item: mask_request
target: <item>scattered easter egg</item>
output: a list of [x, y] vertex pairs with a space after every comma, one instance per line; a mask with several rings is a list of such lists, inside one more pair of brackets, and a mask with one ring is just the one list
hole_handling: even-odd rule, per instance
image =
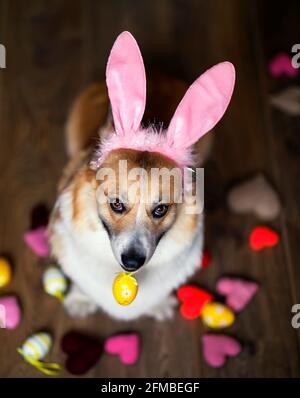
[[62, 368], [57, 363], [52, 363], [40, 362], [49, 352], [52, 346], [52, 338], [50, 334], [44, 332], [40, 332], [33, 335], [26, 339], [21, 348], [17, 349], [18, 353], [22, 356], [24, 360], [40, 371], [48, 375], [54, 376], [58, 374]]
[[208, 302], [203, 308], [201, 313], [201, 317], [205, 325], [211, 328], [216, 329], [220, 329], [225, 328], [231, 326], [234, 322], [235, 316], [231, 309], [221, 303], [215, 302]]
[[66, 292], [68, 284], [67, 283], [67, 279], [59, 268], [54, 266], [50, 266], [45, 272], [43, 276], [43, 285], [46, 292], [50, 295], [56, 297], [61, 300], [65, 299], [64, 298], [64, 293]]
[[12, 295], [13, 296], [10, 296], [0, 297], [0, 327], [7, 329], [13, 329], [17, 328], [21, 321], [21, 311], [19, 303], [16, 297]]
[[133, 275], [129, 273], [123, 272], [122, 271], [115, 279], [113, 285], [113, 294], [115, 299], [120, 305], [124, 305], [125, 306], [130, 304], [135, 298], [137, 294], [138, 289], [138, 285], [137, 281]]
[[8, 260], [3, 257], [0, 257], [0, 288], [7, 286], [10, 282], [12, 277], [12, 272], [11, 267], [8, 261]]
[[41, 360], [47, 355], [51, 348], [52, 344], [52, 337], [47, 333], [41, 332], [31, 336], [23, 343], [22, 348], [21, 348], [25, 355], [27, 355], [33, 358], [34, 359]]

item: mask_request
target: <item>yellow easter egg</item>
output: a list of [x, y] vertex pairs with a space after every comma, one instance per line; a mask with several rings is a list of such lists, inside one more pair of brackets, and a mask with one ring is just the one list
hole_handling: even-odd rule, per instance
[[11, 267], [9, 263], [4, 257], [0, 257], [0, 288], [3, 287], [4, 287], [10, 283], [12, 276], [12, 272]]
[[209, 327], [215, 329], [220, 329], [228, 327], [232, 325], [235, 319], [235, 316], [231, 309], [221, 303], [214, 302], [210, 302], [204, 305], [202, 310], [201, 317], [204, 323]]
[[53, 266], [48, 268], [45, 272], [43, 276], [43, 285], [45, 290], [48, 294], [56, 297], [62, 300], [63, 300], [65, 291], [67, 290], [67, 282], [66, 278], [60, 269], [56, 267]]
[[138, 285], [137, 281], [133, 275], [129, 273], [121, 272], [115, 279], [113, 285], [113, 293], [114, 297], [119, 304], [125, 306], [130, 304], [135, 298], [137, 294], [138, 289]]

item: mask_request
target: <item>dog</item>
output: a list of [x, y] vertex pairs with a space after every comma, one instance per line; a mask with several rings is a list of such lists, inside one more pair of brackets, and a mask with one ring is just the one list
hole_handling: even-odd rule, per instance
[[[101, 309], [115, 319], [130, 320], [146, 315], [161, 320], [171, 317], [177, 303], [172, 291], [182, 284], [200, 268], [203, 245], [203, 215], [195, 194], [195, 179], [185, 187], [185, 176], [172, 180], [167, 190], [159, 176], [152, 174], [152, 170], [193, 170], [207, 158], [211, 144], [211, 135], [203, 136], [213, 128], [223, 115], [231, 99], [235, 81], [235, 71], [232, 63], [224, 62], [216, 65], [199, 77], [189, 88], [180, 80], [160, 77], [156, 82], [148, 84], [148, 101], [158, 104], [153, 106], [164, 119], [170, 121], [168, 128], [151, 124], [147, 127], [141, 127], [142, 120], [149, 120], [148, 113], [144, 115], [146, 98], [146, 82], [144, 65], [137, 42], [129, 32], [122, 32], [115, 41], [109, 57], [106, 73], [106, 82], [94, 84], [84, 91], [75, 102], [70, 113], [66, 128], [67, 147], [70, 159], [59, 184], [58, 197], [52, 212], [49, 225], [49, 236], [52, 254], [71, 281], [70, 289], [63, 302], [69, 314], [76, 317], [84, 317]], [[135, 274], [139, 285], [139, 291], [134, 301], [126, 307], [117, 303], [113, 297], [112, 286], [115, 276], [122, 271]], [[147, 182], [141, 177], [135, 182], [123, 173], [125, 166], [119, 167], [125, 161], [127, 173], [137, 170], [144, 170]], [[103, 170], [111, 170], [115, 178], [98, 178]], [[171, 113], [185, 91], [186, 91], [172, 118]]]

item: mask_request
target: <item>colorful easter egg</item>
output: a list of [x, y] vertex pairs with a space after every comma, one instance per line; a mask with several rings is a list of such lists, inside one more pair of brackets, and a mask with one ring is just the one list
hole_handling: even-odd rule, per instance
[[52, 338], [48, 333], [40, 332], [29, 337], [23, 344], [21, 348], [22, 351], [25, 355], [37, 360], [41, 360], [42, 359], [47, 355], [51, 348], [52, 344]]
[[67, 282], [66, 278], [60, 269], [56, 267], [52, 266], [45, 271], [45, 272], [43, 276], [43, 285], [46, 292], [50, 295], [56, 297], [61, 300], [63, 300], [64, 296], [65, 291], [66, 293], [67, 287]]
[[7, 286], [10, 282], [12, 277], [12, 272], [11, 267], [8, 261], [4, 257], [0, 257], [0, 288], [3, 287]]
[[201, 317], [205, 325], [211, 328], [216, 329], [220, 329], [228, 327], [232, 325], [235, 319], [235, 316], [231, 309], [225, 305], [221, 303], [213, 302], [209, 302], [204, 306], [202, 310]]
[[60, 364], [43, 362], [41, 360], [48, 354], [52, 346], [52, 337], [48, 333], [40, 332], [33, 335], [26, 339], [21, 348], [17, 349], [18, 353], [22, 356], [24, 360], [37, 369], [45, 374], [50, 376], [54, 376], [58, 374], [61, 370]]
[[119, 304], [125, 306], [130, 304], [135, 298], [137, 294], [138, 289], [138, 285], [137, 281], [133, 275], [129, 273], [123, 272], [122, 271], [115, 279], [113, 285], [113, 293], [114, 297]]

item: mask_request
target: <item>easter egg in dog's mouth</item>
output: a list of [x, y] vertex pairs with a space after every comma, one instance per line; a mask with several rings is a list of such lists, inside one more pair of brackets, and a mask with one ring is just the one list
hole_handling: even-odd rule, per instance
[[125, 306], [130, 304], [135, 298], [137, 294], [138, 289], [138, 285], [137, 281], [133, 275], [129, 273], [123, 272], [119, 274], [118, 274], [114, 281], [113, 286], [113, 294], [115, 299], [120, 305], [124, 305]]

